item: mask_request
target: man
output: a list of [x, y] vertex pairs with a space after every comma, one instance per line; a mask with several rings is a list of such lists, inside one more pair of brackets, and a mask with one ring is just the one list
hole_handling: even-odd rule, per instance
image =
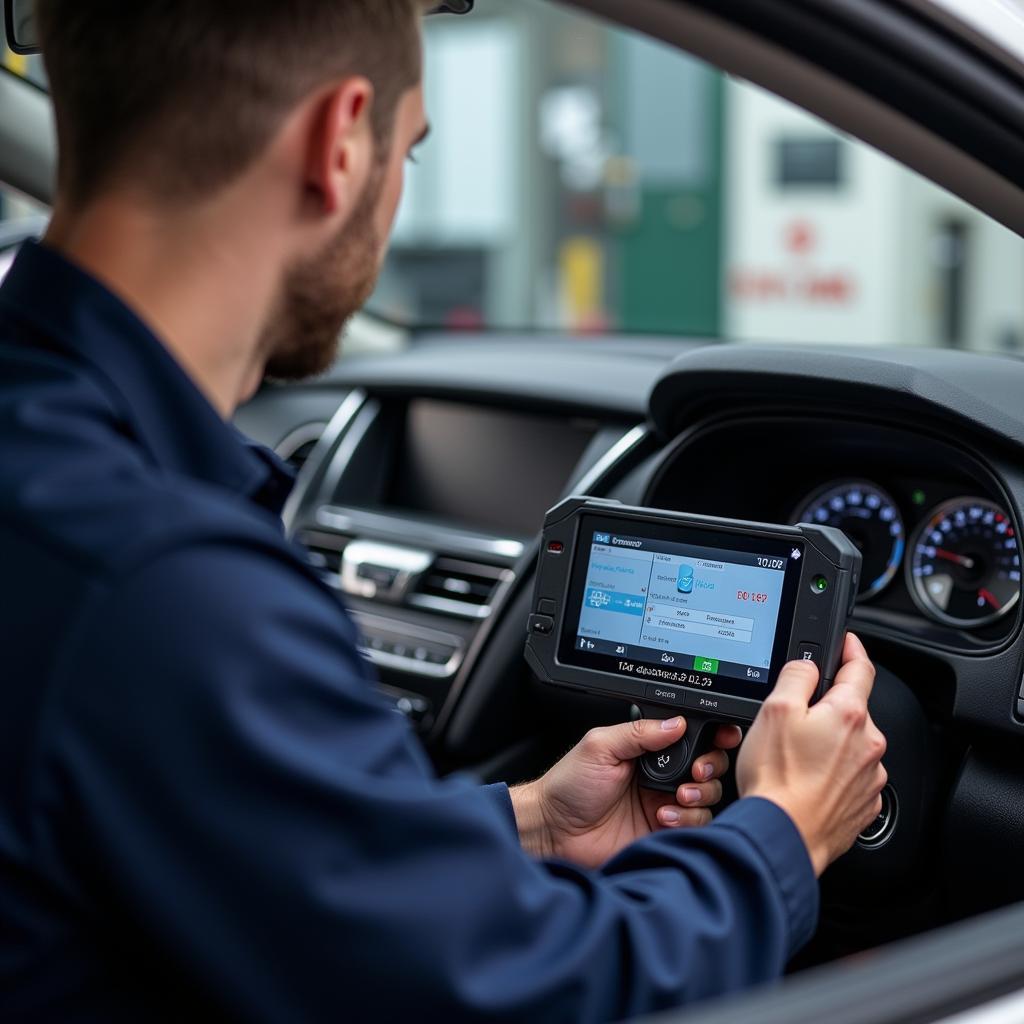
[[[418, 4], [411, 0], [40, 1], [39, 16], [61, 146], [57, 203], [45, 244], [24, 249], [0, 291], [0, 558], [4, 567], [0, 727], [0, 1020], [15, 1021], [615, 1020], [774, 978], [815, 927], [817, 877], [878, 810], [884, 742], [866, 711], [874, 670], [852, 636], [835, 689], [809, 710], [817, 673], [810, 665], [789, 666], [745, 743], [737, 771], [742, 800], [702, 829], [720, 795], [723, 748], [704, 758], [675, 798], [637, 789], [633, 759], [679, 740], [682, 719], [597, 729], [538, 782], [511, 791], [436, 778], [409, 728], [378, 699], [347, 615], [282, 534], [278, 515], [288, 485], [274, 461], [247, 448], [225, 422], [265, 377], [298, 378], [329, 366], [342, 322], [369, 296], [399, 199], [404, 158], [425, 133]], [[735, 731], [722, 730], [720, 748], [737, 745]]]

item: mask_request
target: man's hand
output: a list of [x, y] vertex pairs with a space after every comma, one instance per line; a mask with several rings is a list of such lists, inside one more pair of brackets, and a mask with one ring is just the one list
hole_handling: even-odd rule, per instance
[[857, 836], [881, 810], [880, 793], [888, 778], [882, 763], [887, 741], [871, 720], [867, 705], [876, 672], [857, 636], [847, 635], [842, 666], [831, 689], [814, 707], [808, 705], [818, 683], [818, 670], [806, 661], [785, 665], [775, 689], [765, 703], [747, 737], [737, 763], [737, 780], [740, 796], [760, 796], [774, 802], [790, 815], [807, 846], [817, 875], [852, 846]]
[[634, 841], [659, 829], [704, 825], [711, 820], [710, 808], [722, 798], [721, 778], [730, 764], [726, 751], [739, 745], [742, 735], [737, 727], [723, 726], [715, 737], [718, 749], [696, 760], [693, 769], [694, 782], [681, 784], [673, 795], [640, 788], [635, 777], [635, 760], [645, 753], [669, 747], [685, 734], [686, 722], [681, 717], [663, 721], [644, 720], [591, 730], [578, 745], [540, 779], [511, 791], [523, 847], [539, 856], [556, 856], [589, 868], [598, 867]]

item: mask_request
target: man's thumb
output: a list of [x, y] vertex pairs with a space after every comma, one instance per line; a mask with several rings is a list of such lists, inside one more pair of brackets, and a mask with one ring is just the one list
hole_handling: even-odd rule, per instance
[[686, 733], [686, 721], [681, 716], [672, 719], [662, 720], [643, 719], [593, 730], [588, 739], [596, 752], [620, 761], [634, 760], [647, 752], [662, 750], [676, 742]]
[[816, 666], [810, 661], [794, 661], [786, 664], [781, 671], [773, 693], [780, 697], [786, 697], [794, 702], [801, 702], [809, 705], [819, 681], [819, 672]]

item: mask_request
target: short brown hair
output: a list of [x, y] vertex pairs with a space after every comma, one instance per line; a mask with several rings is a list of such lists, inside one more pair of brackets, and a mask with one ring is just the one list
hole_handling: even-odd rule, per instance
[[39, 30], [55, 108], [60, 148], [59, 191], [73, 203], [88, 202], [120, 173], [129, 172], [160, 198], [184, 200], [209, 195], [239, 175], [265, 150], [291, 108], [320, 86], [348, 75], [365, 75], [376, 88], [371, 117], [379, 151], [388, 151], [398, 102], [422, 77], [418, 22], [423, 0], [48, 0], [37, 0]]

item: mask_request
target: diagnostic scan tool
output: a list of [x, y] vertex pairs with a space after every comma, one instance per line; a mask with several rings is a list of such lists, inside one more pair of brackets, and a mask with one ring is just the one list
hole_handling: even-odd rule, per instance
[[667, 750], [648, 754], [641, 760], [642, 781], [647, 787], [671, 791], [690, 774], [693, 761], [712, 747], [717, 723], [751, 724], [787, 660], [811, 660], [820, 669], [819, 698], [832, 683], [840, 661], [847, 623], [857, 592], [862, 556], [841, 531], [820, 525], [777, 526], [624, 506], [612, 502], [573, 496], [554, 508], [546, 517], [533, 607], [525, 653], [530, 666], [543, 682], [632, 701], [646, 717], [665, 718], [683, 713], [689, 723], [683, 740]]

